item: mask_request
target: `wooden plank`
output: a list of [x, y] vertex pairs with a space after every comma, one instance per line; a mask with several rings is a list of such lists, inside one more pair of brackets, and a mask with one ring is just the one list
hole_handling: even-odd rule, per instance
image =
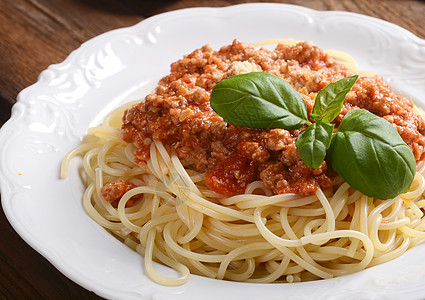
[[104, 1], [103, 11], [92, 5], [86, 5], [84, 1], [75, 1], [59, 0], [53, 1], [19, 0], [13, 1], [9, 0], [3, 2], [0, 8], [0, 22], [1, 26], [0, 35], [1, 46], [0, 51], [0, 71], [6, 76], [0, 76], [0, 96], [9, 103], [14, 103], [18, 92], [36, 81], [39, 73], [51, 64], [58, 63], [64, 60], [72, 50], [76, 49], [85, 41], [104, 32], [121, 27], [130, 26], [140, 21], [144, 18], [133, 14], [128, 8], [116, 1]]

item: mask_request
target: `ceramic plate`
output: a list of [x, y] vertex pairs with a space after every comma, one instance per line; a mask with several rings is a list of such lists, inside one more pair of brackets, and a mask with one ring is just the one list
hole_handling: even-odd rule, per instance
[[[192, 275], [187, 284], [179, 287], [164, 287], [149, 280], [144, 273], [142, 257], [126, 247], [88, 217], [82, 208], [81, 199], [83, 189], [78, 176], [78, 159], [72, 164], [70, 176], [64, 180], [59, 179], [59, 166], [66, 152], [78, 145], [89, 127], [99, 123], [107, 113], [122, 103], [141, 98], [153, 88], [158, 80], [169, 72], [171, 63], [207, 43], [216, 49], [237, 39], [246, 42], [278, 38], [312, 41], [321, 48], [341, 50], [355, 57], [361, 70], [371, 70], [380, 74], [399, 92], [412, 98], [420, 106], [424, 106], [425, 84], [425, 42], [404, 29], [383, 21], [360, 15], [343, 12], [320, 12], [296, 6], [277, 4], [250, 4], [219, 8], [197, 8], [175, 11], [155, 16], [132, 27], [112, 31], [92, 39], [70, 54], [64, 62], [51, 66], [40, 74], [38, 82], [20, 93], [11, 118], [3, 127], [0, 134], [0, 177], [2, 204], [8, 219], [18, 233], [35, 249], [43, 255], [58, 269], [72, 280], [103, 297], [118, 299], [381, 299], [391, 298], [410, 299], [425, 298], [425, 245], [414, 248], [398, 259], [349, 276], [313, 282], [290, 284], [248, 284], [214, 280]], [[161, 273], [171, 276], [175, 275], [172, 269], [157, 265]]]

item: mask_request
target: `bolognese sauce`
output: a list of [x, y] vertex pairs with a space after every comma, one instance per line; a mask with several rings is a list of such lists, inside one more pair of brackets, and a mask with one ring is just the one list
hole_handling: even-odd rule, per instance
[[[101, 194], [106, 201], [112, 204], [113, 207], [117, 207], [120, 200], [124, 194], [132, 189], [137, 187], [135, 184], [122, 180], [113, 181], [108, 183], [103, 186], [101, 190]], [[134, 196], [129, 199], [126, 204], [126, 207], [130, 207], [134, 205], [134, 204], [143, 197], [139, 196]]]
[[[250, 45], [235, 40], [231, 45], [223, 47], [217, 51], [206, 45], [171, 65], [171, 73], [160, 80], [155, 92], [149, 95], [140, 103], [127, 110], [123, 118], [122, 135], [124, 141], [134, 144], [137, 148], [135, 159], [137, 163], [146, 162], [149, 158], [150, 143], [156, 139], [173, 147], [185, 167], [205, 172], [205, 180], [211, 189], [226, 196], [243, 193], [246, 185], [255, 180], [259, 180], [276, 194], [289, 193], [309, 194], [315, 192], [318, 186], [324, 189], [332, 187], [335, 174], [324, 161], [316, 170], [309, 169], [300, 158], [295, 142], [303, 128], [295, 130], [275, 129], [255, 129], [236, 126], [227, 123], [212, 110], [209, 101], [210, 93], [215, 84], [230, 76], [253, 71], [262, 71], [281, 77], [301, 94], [307, 105], [308, 114], [311, 113], [317, 93], [331, 82], [353, 75], [349, 69], [311, 43], [301, 42], [293, 46], [278, 44], [275, 50], [257, 49]], [[376, 75], [371, 77], [360, 77], [347, 96], [341, 113], [333, 122], [338, 126], [345, 114], [354, 109], [363, 108], [391, 122], [411, 149], [417, 161], [424, 159], [425, 134], [425, 121], [413, 111], [413, 103], [408, 99], [396, 95], [380, 76]]]

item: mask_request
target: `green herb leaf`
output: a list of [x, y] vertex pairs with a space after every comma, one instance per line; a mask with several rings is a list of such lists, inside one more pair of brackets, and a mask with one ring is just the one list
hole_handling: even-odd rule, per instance
[[301, 95], [295, 90], [284, 80], [276, 76], [263, 72], [254, 72], [250, 73], [233, 76], [223, 80], [216, 85], [211, 92], [210, 103], [212, 108], [228, 123], [240, 126], [255, 128], [275, 128], [296, 129], [301, 127], [305, 124], [311, 124], [308, 120], [306, 104]]
[[416, 172], [416, 162], [411, 150], [402, 139], [394, 127], [384, 119], [377, 116], [363, 109], [357, 109], [347, 114], [343, 119], [332, 139], [328, 153], [328, 157], [332, 166], [352, 188], [356, 189], [368, 196], [377, 198], [382, 200], [393, 198], [402, 193], [407, 192], [412, 182]]
[[338, 115], [342, 109], [344, 100], [346, 96], [355, 83], [359, 75], [355, 75], [353, 76], [344, 78], [332, 83], [331, 83], [321, 90], [319, 92], [316, 97], [312, 113], [310, 117], [317, 122], [319, 121], [328, 123], [333, 121]]
[[326, 123], [314, 123], [303, 131], [298, 137], [296, 143], [300, 156], [303, 161], [310, 169], [314, 169], [318, 168], [323, 161], [326, 155], [326, 152], [330, 145], [331, 141], [334, 124]]
[[315, 169], [321, 164], [326, 156], [334, 169], [354, 188], [369, 196], [381, 199], [389, 199], [408, 191], [416, 172], [416, 161], [410, 148], [404, 142], [394, 127], [387, 121], [363, 109], [359, 109], [351, 112], [346, 115], [332, 138], [334, 124], [329, 124], [340, 113], [345, 97], [357, 79], [358, 75], [342, 79], [329, 85], [318, 93], [311, 117], [316, 123], [308, 122], [306, 105], [303, 99], [287, 82], [280, 78], [263, 72], [255, 72], [227, 78], [216, 85], [212, 90], [210, 102], [212, 107], [226, 122], [236, 125], [255, 128], [273, 128], [296, 129], [306, 125], [310, 126], [302, 132], [298, 138], [296, 144], [302, 159], [309, 168]]

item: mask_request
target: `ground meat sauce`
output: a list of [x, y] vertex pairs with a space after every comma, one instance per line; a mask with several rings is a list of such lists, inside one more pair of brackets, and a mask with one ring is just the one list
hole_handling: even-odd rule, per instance
[[[215, 191], [228, 196], [243, 192], [246, 185], [254, 180], [259, 179], [276, 194], [292, 192], [303, 194], [313, 193], [319, 186], [325, 189], [332, 186], [332, 178], [336, 175], [324, 162], [315, 170], [309, 169], [302, 161], [295, 145], [296, 139], [302, 130], [268, 129], [252, 129], [228, 124], [211, 109], [209, 101], [210, 93], [215, 84], [230, 76], [253, 71], [263, 71], [281, 77], [290, 83], [304, 98], [310, 115], [317, 92], [330, 83], [353, 74], [345, 66], [326, 54], [320, 49], [307, 42], [301, 42], [294, 46], [279, 44], [275, 50], [257, 49], [250, 45], [234, 41], [232, 45], [226, 46], [217, 51], [208, 46], [204, 46], [171, 65], [171, 74], [161, 79], [155, 93], [147, 96], [145, 101], [127, 110], [123, 118], [122, 137], [126, 142], [135, 144], [138, 149], [135, 154], [136, 162], [145, 162], [149, 157], [149, 146], [154, 138], [174, 147], [178, 156], [186, 167], [206, 172], [205, 178], [208, 185]], [[391, 122], [412, 150], [417, 161], [424, 158], [425, 134], [425, 121], [414, 113], [411, 101], [396, 95], [380, 76], [360, 77], [346, 99], [341, 114], [333, 121], [338, 125], [345, 114], [354, 109], [363, 108]]]
[[[101, 190], [102, 195], [107, 202], [111, 203], [113, 207], [118, 207], [118, 204], [124, 194], [130, 190], [137, 187], [135, 184], [122, 180], [118, 180], [116, 181], [110, 182], [103, 186]], [[141, 195], [137, 195], [130, 198], [126, 203], [126, 207], [130, 207], [134, 205], [137, 201], [141, 199]]]

